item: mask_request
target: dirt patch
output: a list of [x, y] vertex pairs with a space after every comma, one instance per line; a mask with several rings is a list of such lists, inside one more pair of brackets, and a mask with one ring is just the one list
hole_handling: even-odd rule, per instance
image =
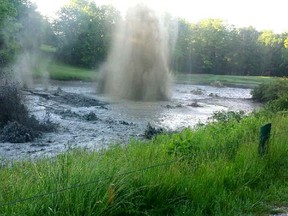
[[25, 91], [30, 93], [30, 94], [44, 98], [47, 100], [50, 100], [58, 102], [58, 103], [70, 105], [76, 107], [91, 107], [95, 106], [100, 108], [107, 109], [107, 104], [109, 104], [91, 97], [86, 96], [81, 94], [73, 93], [64, 91], [60, 88], [56, 89], [58, 90], [50, 91], [43, 91], [29, 90], [25, 90]]
[[30, 129], [25, 126], [20, 124], [17, 122], [9, 122], [8, 124], [4, 126], [5, 127], [1, 130], [0, 137], [0, 141], [4, 142], [17, 143], [21, 143], [30, 142], [41, 135], [41, 134], [39, 131]]
[[161, 106], [168, 109], [172, 109], [181, 108], [184, 106], [182, 104], [172, 105], [168, 104], [164, 106]]
[[196, 101], [193, 102], [189, 104], [187, 104], [187, 106], [194, 107], [202, 107], [204, 106], [200, 104]]
[[88, 96], [81, 95], [74, 93], [69, 93], [64, 91], [60, 88], [59, 87], [56, 91], [52, 92], [53, 97], [49, 98], [60, 103], [68, 104], [77, 107], [89, 107], [96, 106], [105, 109], [107, 109], [106, 104], [107, 106], [107, 103], [100, 101], [94, 98], [86, 97]]
[[89, 121], [95, 121], [99, 120], [99, 119], [95, 113], [94, 112], [90, 112], [90, 113], [84, 115], [83, 118], [84, 120]]
[[54, 130], [56, 127], [47, 117], [41, 122], [36, 119], [35, 116], [31, 115], [23, 101], [24, 99], [21, 91], [19, 87], [18, 83], [12, 82], [8, 82], [1, 83], [0, 88], [0, 141], [5, 142], [20, 143], [33, 141], [37, 137], [41, 136], [41, 132], [50, 131]]
[[202, 89], [198, 88], [192, 90], [189, 92], [195, 95], [204, 95], [204, 91]]
[[164, 133], [166, 131], [162, 128], [159, 128], [153, 127], [149, 122], [144, 133], [144, 137], [147, 139], [151, 139], [157, 135]]

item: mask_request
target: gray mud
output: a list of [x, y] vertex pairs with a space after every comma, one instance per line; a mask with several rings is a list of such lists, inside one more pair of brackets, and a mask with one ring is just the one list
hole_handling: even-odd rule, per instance
[[29, 111], [38, 118], [42, 119], [49, 113], [51, 121], [58, 125], [56, 132], [45, 133], [34, 141], [20, 144], [14, 143], [0, 143], [0, 160], [4, 161], [8, 159], [32, 159], [46, 156], [50, 157], [67, 150], [80, 147], [83, 148], [97, 150], [106, 147], [114, 143], [126, 143], [131, 139], [143, 139], [149, 122], [155, 128], [162, 128], [169, 131], [179, 131], [187, 127], [192, 127], [199, 123], [206, 123], [208, 118], [216, 111], [227, 110], [237, 111], [242, 110], [247, 113], [261, 106], [252, 102], [249, 89], [231, 88], [220, 88], [208, 86], [182, 85], [175, 85], [173, 91], [172, 99], [168, 102], [140, 102], [120, 100], [118, 101], [112, 101], [105, 97], [95, 93], [95, 87], [93, 83], [70, 82], [58, 82], [51, 85], [47, 91], [39, 85], [33, 89], [24, 92]]

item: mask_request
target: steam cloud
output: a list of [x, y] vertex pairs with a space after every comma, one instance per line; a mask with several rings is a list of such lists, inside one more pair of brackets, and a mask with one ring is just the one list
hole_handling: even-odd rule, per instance
[[156, 13], [143, 4], [140, 4], [128, 10], [126, 18], [119, 26], [115, 34], [111, 49], [106, 62], [101, 68], [102, 76], [99, 86], [99, 91], [108, 95], [114, 98], [120, 98], [132, 100], [142, 100], [146, 101], [165, 100], [169, 99], [172, 80], [171, 74], [168, 67], [169, 58], [168, 41], [168, 32], [164, 25], [158, 17]]
[[49, 77], [47, 69], [49, 58], [47, 54], [43, 54], [39, 49], [43, 41], [44, 32], [45, 30], [42, 25], [42, 21], [40, 15], [29, 10], [27, 16], [21, 17], [20, 22], [21, 24], [17, 33], [16, 31], [15, 34], [19, 45], [21, 48], [18, 52], [13, 66], [12, 67], [16, 80], [23, 86], [29, 88], [33, 87], [34, 82], [33, 77], [33, 72], [37, 72], [39, 79], [46, 88], [48, 87]]

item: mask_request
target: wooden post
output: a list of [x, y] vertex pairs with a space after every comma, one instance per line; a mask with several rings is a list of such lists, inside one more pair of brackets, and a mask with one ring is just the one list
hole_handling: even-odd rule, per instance
[[259, 156], [262, 156], [268, 153], [269, 145], [269, 141], [271, 129], [271, 123], [269, 123], [265, 125], [260, 128], [260, 140], [258, 150]]

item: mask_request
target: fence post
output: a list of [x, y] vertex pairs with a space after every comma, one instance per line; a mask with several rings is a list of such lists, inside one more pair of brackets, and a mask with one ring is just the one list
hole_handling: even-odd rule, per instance
[[260, 140], [258, 150], [259, 156], [263, 156], [263, 155], [268, 153], [269, 145], [269, 141], [271, 129], [271, 123], [269, 123], [265, 125], [260, 128]]

